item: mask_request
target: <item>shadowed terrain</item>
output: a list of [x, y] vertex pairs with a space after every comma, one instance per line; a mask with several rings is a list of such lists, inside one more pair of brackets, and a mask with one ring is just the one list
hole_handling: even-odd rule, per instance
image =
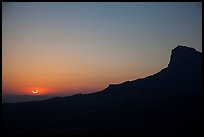
[[167, 67], [155, 74], [147, 77], [114, 85], [111, 84], [102, 91], [90, 94], [78, 94], [66, 97], [58, 97], [45, 100], [21, 103], [3, 103], [3, 124], [4, 134], [9, 135], [83, 135], [119, 135], [123, 134], [146, 135], [201, 135], [202, 109], [202, 54], [194, 49], [184, 46], [179, 45], [171, 51], [170, 61]]
[[5, 103], [12, 103], [23, 102], [38, 101], [47, 99], [55, 97], [54, 95], [6, 95], [2, 96], [2, 102]]

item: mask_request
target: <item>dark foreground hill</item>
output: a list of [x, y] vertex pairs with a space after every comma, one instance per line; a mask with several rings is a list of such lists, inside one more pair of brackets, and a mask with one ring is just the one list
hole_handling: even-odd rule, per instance
[[47, 100], [23, 103], [3, 103], [3, 126], [4, 134], [9, 135], [91, 135], [127, 135], [131, 134], [138, 135], [183, 135], [192, 136], [201, 135], [202, 109], [202, 99], [201, 95], [202, 91], [202, 53], [199, 52], [192, 48], [182, 46], [178, 46], [172, 50], [169, 66], [157, 73], [145, 78], [125, 82], [117, 85], [109, 85], [107, 88], [100, 92], [85, 95], [79, 94], [68, 97], [58, 97]]

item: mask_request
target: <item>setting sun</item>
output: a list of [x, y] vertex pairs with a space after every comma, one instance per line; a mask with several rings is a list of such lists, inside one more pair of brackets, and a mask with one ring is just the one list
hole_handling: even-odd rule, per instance
[[34, 91], [32, 91], [33, 94], [37, 94], [38, 92], [38, 90]]

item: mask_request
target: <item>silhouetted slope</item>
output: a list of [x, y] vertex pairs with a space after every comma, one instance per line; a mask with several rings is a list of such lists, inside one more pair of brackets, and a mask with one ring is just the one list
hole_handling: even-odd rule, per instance
[[[202, 61], [201, 63], [202, 59], [201, 53], [198, 52], [191, 48], [190, 48], [183, 46], [179, 46], [172, 50], [171, 59], [169, 64], [167, 68], [165, 68], [156, 74], [149, 76], [145, 78], [125, 83], [120, 84], [120, 86], [127, 87], [129, 88], [128, 91], [143, 91], [139, 93], [148, 95], [154, 99], [156, 98], [154, 97], [165, 97], [171, 95], [184, 94], [184, 95], [189, 93], [186, 92], [197, 92], [201, 93], [202, 81]], [[125, 91], [126, 90], [121, 87], [120, 89], [121, 91]], [[192, 51], [193, 54], [189, 54], [189, 50]], [[104, 91], [112, 91], [110, 90], [104, 89], [106, 90]], [[179, 63], [177, 63], [177, 60], [179, 60]], [[182, 57], [178, 55], [180, 55], [181, 53]]]
[[[105, 89], [104, 88], [104, 92], [123, 91], [127, 90], [128, 91], [134, 91], [138, 92], [143, 91], [150, 91], [155, 93], [164, 89], [173, 92], [176, 90], [184, 89], [193, 90], [201, 90], [202, 83], [202, 53], [199, 52], [192, 48], [189, 48], [185, 46], [177, 46], [176, 48], [172, 50], [171, 58], [167, 68], [165, 68], [159, 72], [153, 75], [149, 76], [145, 78], [139, 79], [133, 81], [129, 81], [116, 85], [109, 85], [109, 87]], [[164, 93], [167, 94], [167, 92]]]
[[202, 70], [201, 62], [202, 53], [190, 48], [183, 46], [178, 46], [172, 50], [170, 61], [168, 67], [153, 75], [144, 78], [126, 82], [116, 85], [111, 85], [102, 91], [96, 93], [84, 95], [80, 94], [68, 97], [59, 97], [47, 100], [24, 103], [7, 103], [3, 104], [3, 126], [4, 130], [7, 135], [25, 135], [62, 134], [73, 135], [87, 134], [108, 135], [115, 134], [119, 135], [123, 134], [148, 135], [195, 135], [199, 135], [201, 132], [202, 108], [201, 103], [202, 76], [201, 78]]

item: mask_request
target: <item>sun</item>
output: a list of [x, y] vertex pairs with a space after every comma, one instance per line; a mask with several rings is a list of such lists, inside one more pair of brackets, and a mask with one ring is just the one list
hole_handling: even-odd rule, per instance
[[38, 90], [34, 91], [32, 91], [33, 94], [37, 94], [38, 92]]

